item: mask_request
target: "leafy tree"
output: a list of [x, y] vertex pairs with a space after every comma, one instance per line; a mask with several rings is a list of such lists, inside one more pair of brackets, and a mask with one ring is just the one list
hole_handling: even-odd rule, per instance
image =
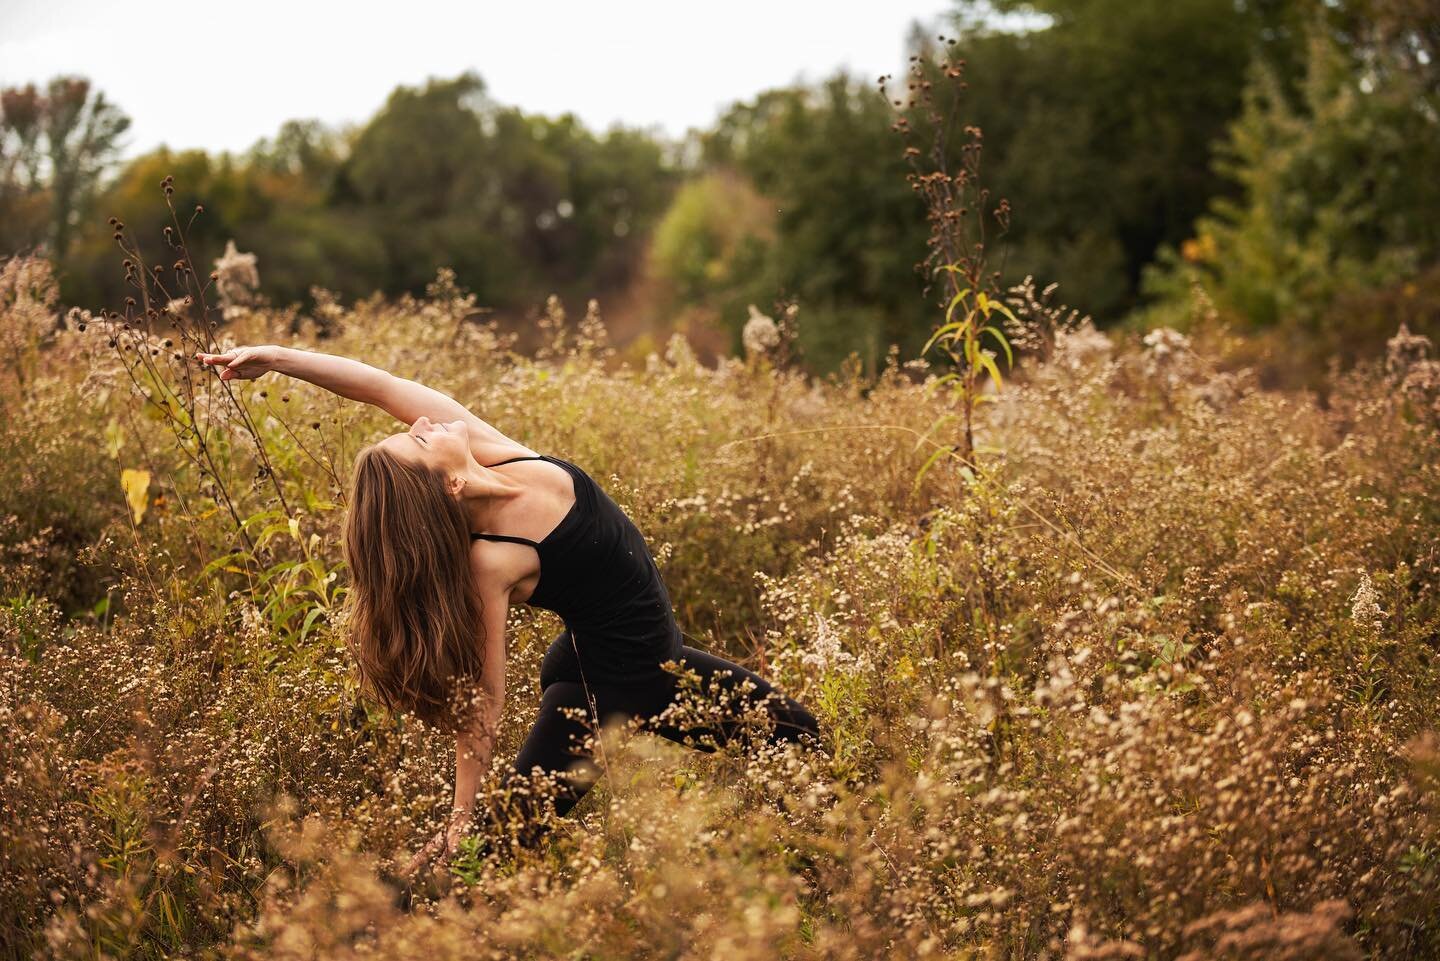
[[61, 263], [68, 254], [76, 226], [91, 213], [102, 174], [119, 149], [119, 139], [131, 121], [84, 78], [62, 75], [51, 80], [42, 95], [33, 84], [0, 91], [0, 196], [0, 242], [9, 250], [36, 246]]
[[509, 241], [532, 273], [531, 289], [586, 297], [597, 288], [614, 289], [627, 282], [655, 223], [662, 214], [674, 190], [675, 172], [668, 168], [661, 146], [645, 133], [615, 127], [599, 138], [583, 127], [571, 113], [552, 119], [509, 108], [496, 111], [491, 118], [491, 153], [508, 215]]
[[[1425, 70], [1405, 69], [1385, 48], [1344, 48], [1338, 35], [1318, 25], [1311, 31], [1299, 105], [1292, 105], [1273, 69], [1258, 67], [1216, 169], [1241, 187], [1239, 198], [1217, 198], [1195, 225], [1195, 237], [1165, 256], [1147, 278], [1149, 292], [1160, 298], [1179, 302], [1198, 279], [1217, 306], [1234, 320], [1253, 329], [1283, 328], [1290, 350], [1318, 369], [1327, 354], [1377, 350], [1393, 329], [1393, 319], [1372, 317], [1356, 304], [1357, 295], [1404, 283], [1440, 260], [1440, 180], [1440, 99]], [[1348, 314], [1337, 317], [1332, 305], [1349, 301]]]
[[737, 338], [749, 303], [768, 305], [778, 283], [770, 270], [777, 252], [775, 205], [757, 192], [748, 180], [732, 170], [720, 168], [692, 179], [682, 186], [656, 228], [650, 252], [654, 273], [666, 287], [666, 305], [677, 325], [688, 325], [687, 311], [698, 322], [712, 327], [725, 327]]
[[[1136, 303], [1140, 274], [1160, 246], [1181, 241], [1213, 196], [1234, 188], [1211, 164], [1212, 150], [1238, 109], [1251, 56], [1280, 57], [1292, 47], [1288, 5], [1277, 0], [1237, 4], [1231, 0], [1189, 0], [1137, 5], [1124, 0], [1047, 0], [985, 4], [967, 0], [956, 5], [969, 84], [950, 123], [979, 125], [985, 133], [985, 177], [993, 198], [1010, 200], [1014, 228], [994, 252], [1008, 279], [1028, 273], [1064, 282], [1069, 300], [1090, 311], [1113, 315]], [[744, 173], [777, 208], [776, 239], [765, 276], [777, 288], [799, 296], [806, 309], [805, 346], [816, 366], [826, 367], [853, 348], [873, 361], [891, 341], [912, 352], [922, 343], [930, 322], [913, 266], [922, 256], [926, 231], [919, 206], [905, 186], [905, 168], [890, 130], [895, 114], [874, 90], [841, 74], [814, 88], [774, 90], [731, 109], [704, 140], [703, 158], [710, 170], [729, 165]], [[908, 43], [914, 56], [938, 64], [935, 40], [915, 30]], [[996, 13], [1031, 15], [1022, 23], [994, 18]], [[963, 137], [951, 137], [957, 166]], [[926, 119], [901, 108], [918, 128]]]
[[[968, 63], [964, 119], [984, 129], [988, 179], [997, 196], [1008, 198], [1015, 214], [1008, 263], [1012, 276], [1028, 273], [1064, 283], [1067, 299], [1098, 316], [1112, 316], [1134, 304], [1142, 270], [1161, 245], [1179, 243], [1212, 197], [1228, 188], [1225, 179], [1211, 167], [1212, 151], [1240, 107], [1248, 64], [1260, 49], [1265, 24], [1281, 15], [1267, 6], [1226, 0], [1166, 0], [1162, 3], [1135, 3], [1130, 0], [1000, 0], [992, 5], [963, 0], [956, 8], [964, 29], [959, 50]], [[1025, 14], [1038, 28], [1012, 27], [982, 15], [987, 5], [1009, 15]]]
[[[908, 186], [900, 146], [890, 128], [894, 118], [891, 109], [874, 88], [842, 71], [815, 89], [792, 88], [766, 92], [750, 103], [734, 105], [703, 142], [703, 157], [711, 166], [732, 166], [744, 172], [776, 208], [776, 241], [769, 254], [775, 296], [796, 295], [802, 304], [801, 346], [816, 369], [829, 369], [854, 350], [869, 369], [874, 370], [889, 343], [898, 342], [913, 351], [924, 342], [926, 308], [919, 296], [915, 265], [924, 255], [924, 217]], [[745, 319], [732, 313], [727, 319], [739, 324]]]
[[384, 273], [374, 279], [382, 290], [420, 292], [439, 266], [450, 265], [488, 299], [511, 292], [513, 282], [523, 275], [523, 263], [504, 241], [502, 199], [494, 173], [493, 147], [482, 128], [481, 111], [489, 104], [480, 76], [469, 73], [453, 80], [431, 81], [422, 89], [397, 87], [378, 114], [363, 128], [338, 173], [334, 193], [335, 207], [353, 213], [372, 230], [386, 252]]
[[549, 291], [590, 293], [594, 283], [622, 283], [642, 241], [667, 202], [673, 181], [659, 146], [642, 133], [616, 129], [598, 139], [569, 114], [554, 120], [495, 105], [485, 94], [483, 81], [471, 72], [452, 80], [432, 81], [422, 89], [399, 88], [361, 134], [337, 174], [333, 196], [336, 207], [368, 218], [387, 251], [386, 290], [421, 290], [440, 265], [454, 266], [460, 280], [492, 305], [517, 306], [541, 300]]

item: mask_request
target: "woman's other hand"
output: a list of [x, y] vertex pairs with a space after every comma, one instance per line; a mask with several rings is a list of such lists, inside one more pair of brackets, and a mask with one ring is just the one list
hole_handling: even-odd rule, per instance
[[411, 878], [428, 863], [437, 858], [445, 862], [458, 850], [459, 844], [471, 824], [471, 813], [461, 810], [456, 810], [430, 841], [409, 861], [401, 873], [403, 878]]
[[219, 376], [221, 380], [239, 379], [255, 379], [266, 373], [277, 369], [281, 348], [269, 345], [238, 347], [223, 353], [198, 353], [196, 356], [203, 364], [219, 368]]

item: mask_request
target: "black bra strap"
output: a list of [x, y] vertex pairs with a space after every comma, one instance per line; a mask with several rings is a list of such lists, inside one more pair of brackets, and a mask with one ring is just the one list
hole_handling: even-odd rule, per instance
[[522, 537], [499, 534], [478, 533], [472, 532], [471, 539], [483, 539], [515, 543], [530, 546], [539, 551], [539, 544], [531, 540]]
[[531, 455], [523, 455], [514, 457], [489, 465], [481, 465], [487, 467], [492, 467], [523, 460], [544, 459], [546, 455], [529, 456]]

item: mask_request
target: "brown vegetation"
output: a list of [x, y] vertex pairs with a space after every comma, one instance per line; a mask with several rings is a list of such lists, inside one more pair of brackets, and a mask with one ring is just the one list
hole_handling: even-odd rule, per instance
[[[405, 912], [385, 873], [433, 832], [446, 807], [452, 759], [447, 738], [358, 700], [346, 654], [340, 518], [349, 455], [388, 426], [380, 416], [273, 378], [225, 392], [174, 357], [174, 339], [206, 332], [181, 301], [151, 327], [73, 313], [64, 331], [48, 323], [54, 289], [41, 263], [14, 260], [0, 282], [4, 359], [0, 402], [0, 658], [0, 943], [5, 957], [615, 957], [1428, 957], [1440, 950], [1440, 813], [1436, 762], [1440, 482], [1433, 362], [1422, 343], [1397, 339], [1393, 366], [1364, 365], [1332, 382], [1327, 400], [1265, 392], [1225, 360], [1235, 346], [1197, 311], [1195, 340], [1167, 332], [1126, 344], [1073, 324], [976, 415], [976, 443], [1002, 450], [966, 478], [947, 456], [914, 482], [935, 446], [924, 436], [951, 404], [920, 361], [811, 383], [761, 351], [707, 368], [676, 338], [662, 355], [619, 356], [594, 310], [577, 325], [552, 304], [542, 357], [516, 357], [443, 273], [426, 299], [330, 304], [323, 318], [241, 308], [224, 338], [312, 341], [441, 386], [526, 444], [585, 464], [648, 534], [689, 633], [764, 670], [817, 711], [830, 756], [693, 754], [644, 737], [612, 736], [603, 783], [538, 851], [470, 846]], [[528, 725], [540, 652], [559, 624], [537, 611], [512, 616], [511, 702], [498, 753], [511, 753]]]

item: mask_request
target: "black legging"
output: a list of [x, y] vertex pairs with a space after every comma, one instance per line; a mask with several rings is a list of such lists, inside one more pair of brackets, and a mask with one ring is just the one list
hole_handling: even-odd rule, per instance
[[682, 671], [698, 674], [703, 700], [721, 704], [724, 713], [717, 727], [670, 718], [656, 720], [683, 687], [678, 676], [657, 668], [653, 675], [626, 685], [584, 683], [567, 629], [551, 643], [540, 668], [542, 699], [539, 713], [512, 767], [512, 782], [525, 778], [537, 767], [556, 778], [559, 790], [554, 799], [555, 812], [562, 816], [572, 809], [601, 775], [584, 746], [588, 735], [596, 728], [596, 713], [601, 724], [615, 717], [642, 719], [643, 729], [708, 752], [756, 729], [750, 722], [760, 710], [766, 714], [763, 735], [768, 742], [801, 741], [802, 734], [819, 741], [818, 721], [799, 702], [778, 692], [761, 676], [728, 660], [684, 645], [680, 658]]

